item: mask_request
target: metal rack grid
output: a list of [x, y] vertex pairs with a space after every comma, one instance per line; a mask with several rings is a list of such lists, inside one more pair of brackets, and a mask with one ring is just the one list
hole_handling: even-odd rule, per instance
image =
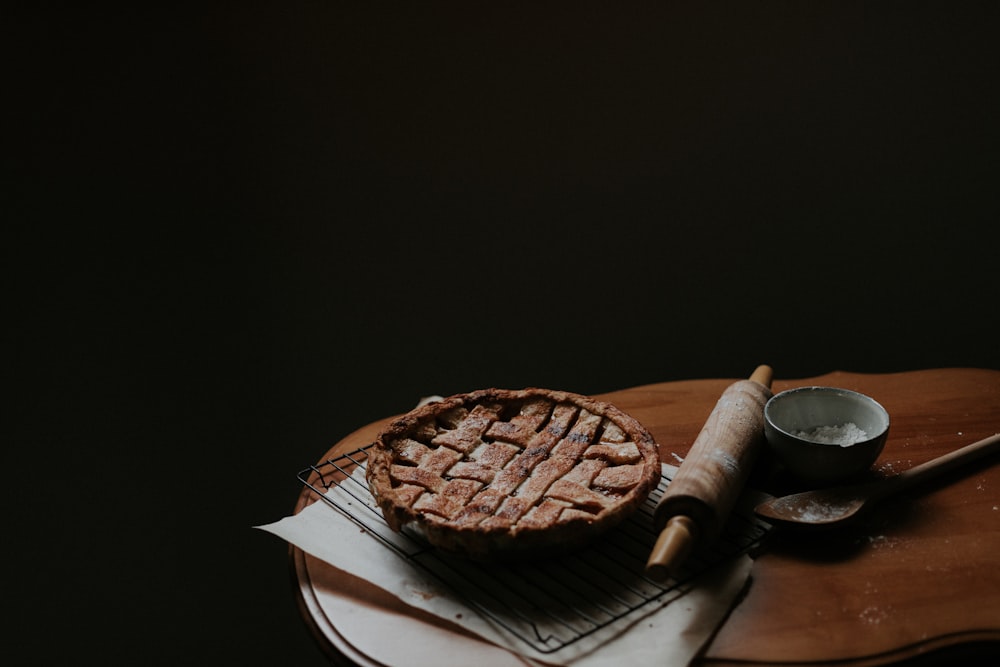
[[324, 501], [362, 528], [364, 533], [450, 589], [455, 597], [543, 655], [555, 652], [630, 615], [651, 612], [682, 596], [694, 579], [722, 563], [756, 547], [769, 528], [748, 510], [736, 509], [721, 536], [712, 546], [693, 555], [675, 578], [662, 583], [645, 577], [645, 563], [658, 535], [653, 523], [653, 510], [670, 481], [666, 474], [638, 512], [591, 546], [576, 553], [538, 563], [521, 563], [489, 566], [441, 552], [407, 529], [398, 534], [388, 527], [369, 492], [363, 475], [370, 445], [299, 471], [298, 479]]

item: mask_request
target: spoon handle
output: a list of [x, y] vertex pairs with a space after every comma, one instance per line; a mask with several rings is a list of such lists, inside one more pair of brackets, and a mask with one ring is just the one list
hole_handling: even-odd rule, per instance
[[998, 433], [911, 468], [890, 479], [892, 481], [883, 487], [886, 493], [890, 492], [894, 493], [941, 475], [969, 462], [983, 457], [995, 451], [1000, 451], [1000, 433]]

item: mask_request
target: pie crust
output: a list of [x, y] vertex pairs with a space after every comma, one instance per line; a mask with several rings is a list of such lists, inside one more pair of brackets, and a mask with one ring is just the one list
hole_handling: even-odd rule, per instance
[[482, 560], [568, 550], [584, 545], [633, 514], [658, 484], [661, 472], [658, 447], [652, 436], [639, 422], [615, 406], [578, 394], [539, 388], [508, 390], [491, 388], [453, 396], [421, 406], [394, 420], [379, 434], [370, 451], [365, 478], [388, 525], [396, 532], [411, 527], [440, 549]]

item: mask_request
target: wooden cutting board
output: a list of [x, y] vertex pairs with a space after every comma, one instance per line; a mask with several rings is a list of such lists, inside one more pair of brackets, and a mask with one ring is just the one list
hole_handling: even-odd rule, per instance
[[[773, 531], [754, 560], [750, 587], [706, 649], [700, 662], [707, 665], [748, 664], [816, 665], [834, 663], [854, 666], [887, 664], [945, 647], [979, 645], [996, 657], [1000, 650], [1000, 599], [1000, 456], [993, 456], [884, 503], [857, 525], [833, 532]], [[890, 374], [861, 374], [840, 372], [799, 380], [774, 379], [773, 392], [806, 385], [831, 385], [872, 395], [891, 415], [890, 435], [872, 475], [891, 475], [1000, 431], [1000, 371], [980, 369], [932, 369]], [[649, 429], [660, 444], [662, 461], [676, 465], [683, 459], [724, 389], [739, 377], [660, 383], [597, 395], [633, 415]], [[338, 634], [335, 620], [323, 612], [317, 596], [326, 591], [358, 596], [358, 583], [334, 575], [331, 567], [292, 548], [291, 560], [303, 616], [332, 659], [364, 661]], [[760, 459], [750, 481], [755, 489], [775, 495], [804, 490], [766, 455]], [[393, 415], [348, 435], [317, 461], [369, 444]], [[315, 495], [305, 488], [294, 511], [312, 503]]]

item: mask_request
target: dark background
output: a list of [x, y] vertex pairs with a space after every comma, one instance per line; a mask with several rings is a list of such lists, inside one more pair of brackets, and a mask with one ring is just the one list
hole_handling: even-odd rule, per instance
[[0, 186], [8, 341], [4, 440], [7, 645], [26, 664], [63, 664], [82, 656], [107, 664], [324, 664], [294, 605], [284, 543], [254, 528], [290, 513], [300, 489], [295, 475], [348, 433], [376, 419], [407, 410], [423, 395], [532, 384], [593, 394], [673, 379], [746, 376], [758, 363], [770, 363], [781, 378], [805, 378], [835, 370], [879, 373], [951, 366], [999, 367], [995, 231], [1000, 148], [996, 3], [499, 3], [366, 3], [296, 2], [63, 8], [44, 3], [3, 12], [3, 181]]

